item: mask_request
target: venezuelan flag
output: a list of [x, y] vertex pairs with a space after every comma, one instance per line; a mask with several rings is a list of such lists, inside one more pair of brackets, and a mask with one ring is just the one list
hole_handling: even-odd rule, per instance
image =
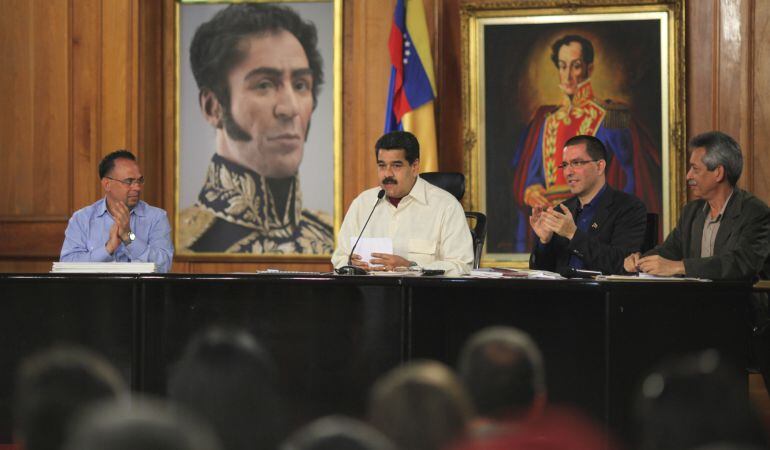
[[427, 24], [422, 0], [398, 0], [395, 8], [389, 40], [389, 48], [391, 63], [391, 73], [384, 131], [404, 130], [413, 133], [420, 142], [421, 170], [427, 172], [438, 170], [437, 146], [434, 111], [435, 83]]

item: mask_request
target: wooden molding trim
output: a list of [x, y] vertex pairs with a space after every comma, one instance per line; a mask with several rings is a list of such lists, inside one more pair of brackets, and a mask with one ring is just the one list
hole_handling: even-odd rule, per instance
[[64, 238], [64, 234], [67, 224], [67, 220], [52, 222], [0, 222], [0, 236], [4, 236], [0, 241], [0, 258], [14, 257], [25, 258], [50, 257], [58, 258]]

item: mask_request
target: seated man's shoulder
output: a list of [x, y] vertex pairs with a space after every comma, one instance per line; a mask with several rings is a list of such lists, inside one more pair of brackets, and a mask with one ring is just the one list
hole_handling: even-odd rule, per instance
[[753, 212], [753, 215], [758, 216], [766, 216], [770, 215], [770, 206], [764, 201], [753, 194], [747, 191], [740, 190], [739, 192], [742, 197], [743, 201], [743, 208]]
[[83, 207], [75, 211], [72, 215], [73, 219], [76, 218], [84, 218], [98, 213], [100, 203], [104, 201], [104, 199], [101, 199], [89, 205]]
[[140, 201], [140, 203], [147, 213], [152, 215], [156, 215], [160, 217], [165, 216], [167, 216], [167, 212], [163, 209], [162, 208], [153, 206], [143, 201]]
[[748, 191], [742, 190], [737, 191], [742, 195], [744, 201], [749, 203], [760, 208], [766, 209], [770, 208], [766, 202], [758, 197], [752, 193]]
[[452, 204], [456, 203], [459, 204], [459, 202], [453, 194], [446, 190], [430, 183], [425, 181], [426, 196], [430, 205], [431, 200], [445, 202]]
[[632, 194], [625, 192], [621, 190], [613, 189], [612, 191], [614, 195], [614, 202], [618, 203], [621, 205], [625, 206], [626, 209], [638, 209], [640, 208], [646, 211], [646, 207], [643, 202], [639, 198]]

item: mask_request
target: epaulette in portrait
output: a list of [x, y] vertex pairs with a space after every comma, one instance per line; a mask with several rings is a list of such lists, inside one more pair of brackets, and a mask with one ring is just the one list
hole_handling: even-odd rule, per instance
[[213, 213], [201, 207], [197, 204], [191, 207], [186, 208], [180, 212], [179, 218], [178, 243], [182, 249], [189, 249], [211, 226], [215, 222], [216, 217]]
[[603, 123], [604, 128], [617, 129], [628, 128], [629, 126], [631, 116], [629, 107], [623, 103], [615, 102], [610, 99], [607, 99], [600, 104], [605, 110], [606, 114]]

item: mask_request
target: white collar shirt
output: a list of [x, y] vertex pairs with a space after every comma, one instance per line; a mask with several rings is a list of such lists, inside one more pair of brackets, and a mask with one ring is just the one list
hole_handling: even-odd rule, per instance
[[[467, 221], [461, 205], [454, 196], [418, 177], [411, 191], [401, 199], [397, 207], [384, 198], [379, 201], [364, 232], [362, 237], [383, 238], [391, 238], [393, 242], [393, 253], [415, 263], [426, 269], [444, 269], [447, 275], [460, 275], [469, 273], [474, 257], [473, 244]], [[365, 190], [352, 203], [343, 221], [337, 240], [337, 246], [332, 257], [332, 263], [336, 268], [347, 264], [351, 248], [350, 237], [357, 237], [376, 202], [380, 187]]]

